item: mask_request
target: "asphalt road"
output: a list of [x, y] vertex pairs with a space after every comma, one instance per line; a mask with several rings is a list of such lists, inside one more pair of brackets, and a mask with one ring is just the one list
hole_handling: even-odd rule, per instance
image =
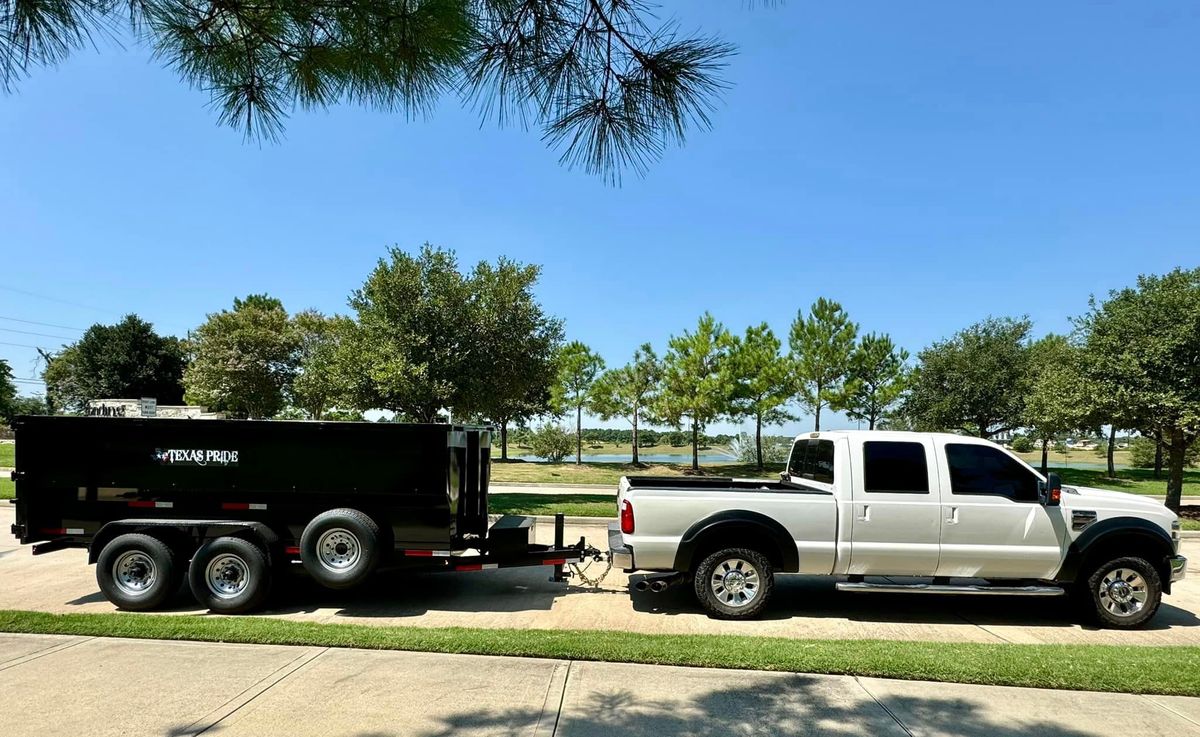
[[[1079, 625], [1065, 601], [1059, 599], [836, 593], [831, 578], [780, 576], [773, 602], [762, 619], [743, 623], [711, 620], [701, 610], [686, 585], [659, 594], [632, 591], [630, 583], [641, 575], [611, 571], [600, 588], [550, 582], [548, 567], [453, 573], [382, 573], [360, 591], [331, 592], [312, 585], [297, 566], [280, 576], [269, 609], [260, 615], [297, 620], [384, 625], [619, 630], [652, 633], [731, 633], [799, 638], [1052, 643], [1083, 643], [1143, 645], [1200, 645], [1200, 579], [1194, 576], [1177, 584], [1148, 628], [1130, 632], [1116, 632]], [[35, 557], [6, 533], [16, 514], [12, 505], [0, 504], [0, 608], [61, 612], [109, 612], [115, 608], [101, 596], [83, 550], [65, 550]], [[603, 525], [568, 525], [567, 541], [583, 536], [599, 548], [607, 544]], [[197, 604], [183, 590], [165, 613], [200, 613]], [[1200, 542], [1184, 541], [1184, 555], [1200, 561]], [[552, 527], [541, 523], [534, 529], [540, 542], [551, 542]], [[603, 566], [595, 566], [587, 573], [594, 576]]]
[[0, 634], [0, 734], [104, 737], [120, 735], [290, 737], [474, 737], [484, 735], [538, 737], [676, 737], [731, 737], [838, 735], [842, 737], [992, 737], [1126, 735], [1200, 735], [1200, 698], [1076, 692], [848, 677], [519, 658], [319, 648]]

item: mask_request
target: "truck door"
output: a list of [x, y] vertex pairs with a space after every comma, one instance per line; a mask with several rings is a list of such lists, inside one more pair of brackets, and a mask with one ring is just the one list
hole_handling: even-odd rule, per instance
[[943, 459], [940, 481], [942, 503], [941, 554], [937, 575], [957, 577], [1014, 578], [1040, 579], [1053, 577], [1063, 558], [1066, 533], [1061, 507], [1046, 507], [1039, 503], [1039, 478], [1031, 468], [1002, 449], [990, 444], [938, 438], [935, 442], [940, 448], [939, 458]]
[[848, 574], [932, 576], [939, 563], [940, 500], [937, 494], [937, 472], [932, 439], [869, 440], [853, 437], [850, 444], [852, 467], [863, 469], [852, 478], [851, 562]]

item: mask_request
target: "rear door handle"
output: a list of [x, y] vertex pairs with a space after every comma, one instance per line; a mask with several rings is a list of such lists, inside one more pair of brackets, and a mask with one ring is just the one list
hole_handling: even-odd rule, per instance
[[863, 505], [862, 511], [861, 515], [857, 517], [858, 521], [866, 522], [870, 522], [870, 509], [869, 505]]
[[947, 524], [958, 524], [959, 520], [959, 512], [958, 507], [951, 507], [949, 516], [946, 519]]

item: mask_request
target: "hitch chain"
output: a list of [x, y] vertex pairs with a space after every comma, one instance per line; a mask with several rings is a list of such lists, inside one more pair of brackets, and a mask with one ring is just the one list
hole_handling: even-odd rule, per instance
[[[573, 562], [568, 564], [572, 570], [572, 575], [578, 577], [582, 583], [597, 589], [612, 569], [612, 558], [610, 553], [606, 555], [597, 549], [589, 546], [582, 557], [591, 557], [591, 561], [581, 567], [579, 563]], [[607, 558], [605, 570], [595, 577], [589, 577], [586, 573], [594, 563], [598, 563]]]

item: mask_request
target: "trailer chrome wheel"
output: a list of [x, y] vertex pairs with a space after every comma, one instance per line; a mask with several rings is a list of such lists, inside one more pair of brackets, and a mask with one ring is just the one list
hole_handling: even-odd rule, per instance
[[206, 582], [209, 589], [215, 596], [225, 599], [233, 598], [245, 591], [250, 582], [250, 575], [249, 566], [245, 560], [235, 554], [224, 554], [213, 559], [206, 568]]
[[161, 605], [177, 590], [182, 573], [182, 566], [176, 565], [176, 555], [172, 548], [159, 539], [146, 534], [129, 533], [116, 537], [103, 546], [96, 560], [97, 583], [107, 599], [121, 609], [143, 611], [154, 609]]
[[341, 528], [333, 528], [323, 533], [317, 541], [317, 553], [320, 564], [331, 571], [338, 572], [353, 568], [358, 562], [361, 556], [361, 546], [357, 537], [347, 529]]
[[117, 588], [129, 596], [141, 596], [152, 589], [157, 579], [157, 567], [150, 555], [140, 550], [131, 550], [122, 554], [114, 561], [112, 573], [114, 582]]
[[269, 559], [264, 549], [250, 540], [234, 537], [221, 537], [206, 542], [194, 555], [189, 572], [189, 585], [194, 596], [201, 605], [214, 612], [230, 614], [247, 612], [261, 607], [269, 596], [271, 581]]
[[728, 548], [719, 550], [704, 558], [694, 573], [694, 589], [698, 600], [712, 616], [727, 619], [740, 619], [754, 617], [766, 607], [773, 590], [773, 572], [770, 561], [758, 551], [746, 548]]
[[311, 578], [321, 585], [333, 589], [343, 589], [355, 586], [365, 581], [375, 569], [385, 547], [382, 542], [385, 538], [376, 522], [368, 515], [356, 509], [334, 509], [319, 514], [305, 527], [300, 540], [301, 561]]

